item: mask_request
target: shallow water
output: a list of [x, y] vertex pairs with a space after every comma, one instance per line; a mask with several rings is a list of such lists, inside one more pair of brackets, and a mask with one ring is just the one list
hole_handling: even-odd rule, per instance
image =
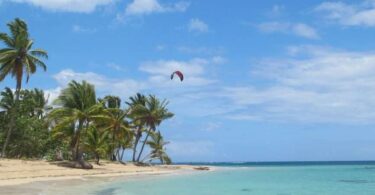
[[70, 181], [70, 185], [64, 182], [60, 183], [51, 183], [45, 186], [44, 190], [37, 194], [79, 194], [102, 195], [219, 195], [223, 194], [236, 195], [250, 194], [273, 195], [301, 195], [332, 194], [337, 195], [356, 194], [371, 195], [375, 194], [375, 165], [370, 165], [362, 164], [360, 165], [319, 165], [295, 166], [291, 165], [285, 166], [274, 166], [220, 167], [218, 171], [204, 172], [205, 171], [189, 174], [151, 176], [146, 176], [142, 178], [118, 178], [94, 180], [90, 179], [86, 181]]
[[264, 167], [225, 169], [214, 172], [210, 172], [186, 175], [180, 175], [130, 181], [125, 181], [119, 180], [100, 187], [100, 189], [94, 189], [88, 194], [101, 195], [131, 195], [135, 194], [154, 195], [189, 195], [193, 194], [198, 195], [209, 195], [228, 194], [232, 195], [251, 194], [277, 195], [324, 194], [334, 194], [338, 195], [355, 194], [375, 194], [375, 165], [347, 165], [331, 166], [270, 166]]

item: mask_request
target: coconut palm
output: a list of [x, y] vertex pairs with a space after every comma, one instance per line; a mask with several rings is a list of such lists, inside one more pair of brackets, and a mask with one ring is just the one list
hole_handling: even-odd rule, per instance
[[110, 132], [111, 141], [110, 148], [110, 155], [111, 153], [110, 159], [112, 160], [116, 160], [116, 158], [121, 161], [121, 160], [118, 153], [120, 148], [121, 147], [128, 144], [122, 144], [129, 142], [128, 140], [132, 138], [132, 132], [129, 123], [125, 120], [128, 116], [128, 112], [124, 110], [117, 108], [107, 108], [97, 115], [92, 116], [91, 118], [97, 122], [99, 126], [105, 130], [106, 131]]
[[90, 126], [87, 132], [87, 134], [86, 138], [84, 142], [84, 146], [86, 150], [93, 153], [95, 157], [96, 163], [97, 165], [101, 165], [99, 164], [100, 158], [100, 156], [104, 155], [108, 149], [107, 148], [109, 147], [108, 142], [109, 137], [108, 136], [109, 132], [107, 131], [100, 131], [94, 126]]
[[[45, 145], [47, 142], [48, 133], [47, 129], [43, 120], [37, 117], [34, 113], [36, 109], [36, 105], [33, 98], [33, 91], [27, 90], [20, 90], [20, 99], [18, 104], [16, 104], [15, 97], [15, 93], [10, 88], [6, 88], [1, 94], [0, 103], [1, 116], [4, 121], [1, 125], [1, 129], [7, 128], [10, 124], [9, 125], [9, 120], [14, 114], [18, 114], [15, 123], [15, 127], [11, 137], [13, 141], [9, 141], [8, 146], [6, 153], [8, 157], [40, 157], [40, 154], [46, 151]], [[31, 147], [34, 150], [30, 150]], [[14, 111], [17, 110], [17, 113]]]
[[144, 161], [147, 160], [151, 161], [154, 159], [159, 159], [162, 164], [171, 164], [171, 160], [169, 156], [168, 156], [166, 152], [165, 145], [169, 144], [169, 142], [165, 142], [162, 135], [161, 134], [159, 130], [158, 132], [154, 132], [150, 133], [151, 140], [146, 143], [147, 144], [150, 146], [151, 150], [150, 154], [147, 156], [146, 157]]
[[157, 97], [153, 95], [149, 95], [146, 102], [145, 106], [141, 105], [136, 105], [132, 112], [136, 118], [136, 120], [140, 120], [148, 129], [146, 133], [148, 133], [147, 134], [144, 140], [140, 151], [138, 155], [137, 161], [138, 163], [140, 159], [146, 143], [150, 134], [150, 133], [155, 131], [157, 126], [158, 126], [162, 123], [161, 122], [172, 117], [173, 117], [174, 114], [168, 111], [167, 107], [168, 103], [166, 100], [160, 101]]
[[63, 90], [55, 102], [60, 107], [53, 110], [50, 114], [50, 118], [56, 123], [54, 126], [55, 132], [65, 128], [68, 126], [75, 125], [74, 134], [72, 138], [72, 146], [75, 146], [72, 148], [73, 160], [82, 160], [82, 154], [80, 150], [80, 142], [82, 133], [86, 134], [91, 121], [90, 122], [91, 116], [97, 115], [102, 109], [102, 104], [96, 104], [96, 96], [94, 86], [82, 80], [82, 84], [75, 81], [73, 81], [68, 84], [68, 87]]
[[23, 109], [27, 109], [27, 112], [30, 113], [30, 117], [37, 117], [38, 119], [42, 119], [47, 111], [51, 110], [51, 106], [47, 106], [48, 101], [49, 100], [45, 98], [43, 90], [38, 89], [34, 89], [32, 90], [24, 90], [21, 92], [22, 100], [23, 98], [22, 105]]
[[[143, 132], [144, 132], [144, 125], [142, 120], [136, 120], [137, 116], [133, 113], [135, 112], [130, 112], [130, 113], [129, 117], [133, 119], [133, 122], [136, 127], [134, 131], [135, 133], [135, 137], [133, 149], [132, 161], [135, 162], [136, 160], [136, 156], [138, 144]], [[147, 97], [139, 93], [138, 93], [134, 96], [130, 97], [128, 102], [125, 103], [129, 106], [129, 109], [130, 111], [135, 109], [135, 107], [140, 106], [144, 106], [146, 105]]]
[[[23, 75], [26, 74], [26, 84], [29, 80], [30, 76], [36, 72], [38, 67], [42, 68], [45, 72], [47, 67], [45, 64], [40, 58], [48, 58], [47, 51], [40, 49], [32, 49], [33, 45], [33, 40], [29, 36], [27, 24], [22, 20], [17, 18], [13, 21], [7, 24], [11, 34], [0, 33], [0, 41], [3, 42], [6, 47], [4, 49], [0, 49], [0, 81], [2, 81], [9, 75], [14, 78], [15, 78], [16, 82], [15, 101], [17, 105], [19, 100], [20, 92], [22, 85]], [[2, 150], [2, 156], [5, 156], [5, 152], [12, 132], [15, 125], [15, 114], [11, 116], [7, 134]]]
[[[1, 92], [0, 97], [1, 95], [0, 104], [0, 111], [3, 123], [3, 124], [1, 128], [5, 133], [5, 129], [11, 124], [7, 123], [6, 123], [13, 114], [14, 116], [16, 108], [14, 107], [16, 106], [14, 94], [12, 90], [10, 88], [6, 87], [4, 91]], [[2, 152], [4, 153], [5, 151], [3, 150]], [[1, 153], [0, 155], [1, 157]]]
[[2, 111], [3, 112], [9, 115], [11, 114], [14, 109], [16, 105], [15, 103], [15, 99], [13, 91], [10, 88], [6, 87], [5, 90], [0, 93], [1, 98], [0, 103], [0, 107]]
[[117, 96], [113, 96], [109, 95], [107, 97], [106, 95], [102, 101], [105, 105], [106, 108], [120, 108], [121, 106], [121, 98]]

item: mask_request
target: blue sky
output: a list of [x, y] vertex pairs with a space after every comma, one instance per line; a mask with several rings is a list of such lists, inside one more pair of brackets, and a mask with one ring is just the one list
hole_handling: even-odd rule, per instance
[[[16, 17], [26, 20], [37, 46], [49, 51], [48, 71], [36, 73], [25, 88], [37, 87], [46, 90], [52, 100], [70, 80], [86, 80], [96, 85], [99, 97], [106, 94], [120, 95], [123, 99], [138, 92], [155, 94], [170, 101], [170, 108], [177, 116], [161, 125], [160, 129], [171, 143], [167, 149], [175, 161], [276, 161], [299, 160], [375, 160], [375, 39], [375, 0], [353, 1], [260, 1], [164, 0], [0, 0], [0, 32], [8, 32], [5, 24]], [[169, 76], [175, 69], [185, 73], [186, 80], [182, 82], [169, 80]], [[0, 87], [15, 85], [13, 80], [7, 79]]]

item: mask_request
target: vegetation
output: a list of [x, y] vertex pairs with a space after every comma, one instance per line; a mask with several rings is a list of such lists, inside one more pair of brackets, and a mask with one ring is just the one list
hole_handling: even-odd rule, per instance
[[160, 132], [159, 130], [158, 132], [154, 132], [150, 134], [151, 136], [151, 140], [149, 141], [147, 141], [147, 143], [150, 147], [152, 149], [150, 154], [147, 156], [146, 156], [145, 160], [148, 160], [159, 159], [162, 164], [171, 164], [171, 160], [169, 156], [167, 154], [165, 149], [165, 145], [166, 145], [170, 142], [165, 142], [163, 139], [163, 137]]
[[[156, 160], [166, 164], [172, 163], [165, 150], [166, 143], [158, 129], [160, 124], [165, 120], [174, 116], [167, 108], [168, 102], [160, 99], [153, 95], [137, 94], [129, 98], [124, 107], [120, 106], [122, 101], [120, 97], [108, 95], [98, 99], [94, 86], [86, 81], [78, 82], [73, 80], [61, 92], [56, 100], [48, 100], [42, 89], [21, 89], [25, 73], [27, 83], [30, 77], [39, 67], [46, 71], [46, 65], [40, 58], [47, 58], [47, 52], [41, 49], [32, 49], [34, 43], [29, 36], [27, 24], [18, 18], [8, 24], [10, 34], [0, 33], [0, 40], [3, 44], [0, 48], [0, 83], [9, 75], [17, 80], [15, 90], [7, 87], [0, 92], [0, 133], [1, 157], [14, 158], [44, 158], [50, 160], [70, 160], [78, 163], [81, 168], [93, 168], [86, 162], [91, 159], [100, 165], [100, 159], [105, 159], [126, 163], [124, 156], [126, 149], [132, 149], [131, 161], [140, 164]], [[150, 149], [150, 154], [143, 154], [147, 145]]]
[[[26, 73], [26, 82], [28, 82], [31, 74], [35, 73], [38, 67], [42, 68], [46, 71], [46, 66], [43, 61], [40, 60], [39, 57], [46, 58], [48, 57], [47, 52], [41, 49], [32, 50], [33, 42], [29, 36], [27, 24], [23, 21], [17, 18], [8, 24], [10, 34], [0, 33], [0, 39], [4, 44], [6, 48], [0, 49], [0, 81], [2, 81], [9, 75], [16, 79], [15, 104], [18, 104], [20, 97], [20, 92], [22, 84], [24, 73]], [[10, 111], [8, 129], [5, 141], [3, 145], [2, 152], [2, 156], [6, 156], [6, 149], [8, 145], [12, 132], [15, 127], [17, 110], [18, 106], [14, 106]]]

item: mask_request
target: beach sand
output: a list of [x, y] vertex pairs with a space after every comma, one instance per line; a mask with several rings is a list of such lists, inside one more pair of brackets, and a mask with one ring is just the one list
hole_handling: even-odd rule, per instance
[[100, 166], [93, 163], [94, 168], [89, 170], [71, 168], [60, 166], [55, 162], [50, 162], [39, 160], [24, 160], [2, 159], [0, 162], [0, 187], [11, 186], [29, 183], [31, 182], [50, 181], [65, 180], [86, 179], [92, 177], [105, 177], [128, 176], [133, 176], [154, 175], [194, 171], [198, 167], [187, 165], [170, 165], [166, 166], [162, 165], [154, 166], [137, 166], [130, 164], [124, 165], [124, 164], [105, 161], [101, 162]]

